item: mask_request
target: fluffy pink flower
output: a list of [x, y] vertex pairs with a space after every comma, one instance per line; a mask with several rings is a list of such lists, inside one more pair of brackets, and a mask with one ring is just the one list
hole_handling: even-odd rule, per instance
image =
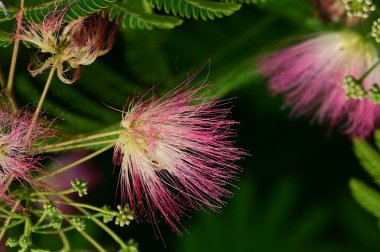
[[158, 222], [154, 213], [159, 212], [176, 232], [180, 233], [178, 228], [179, 218], [186, 210], [199, 209], [205, 206], [217, 211], [224, 203], [223, 197], [230, 196], [231, 192], [226, 188], [235, 177], [239, 167], [234, 163], [245, 153], [240, 149], [233, 147], [229, 138], [235, 134], [231, 127], [237, 122], [227, 119], [230, 111], [222, 106], [222, 102], [210, 101], [204, 96], [196, 95], [200, 90], [190, 90], [178, 89], [159, 99], [154, 97], [144, 102], [139, 102], [131, 107], [128, 111], [124, 112], [121, 126], [124, 131], [119, 138], [114, 151], [114, 164], [121, 164], [120, 185], [123, 198], [129, 203], [137, 218], [147, 215], [152, 223]]
[[[116, 26], [108, 21], [107, 19], [95, 14], [87, 18], [73, 21], [67, 24], [64, 23], [64, 19], [65, 9], [61, 12], [57, 11], [47, 16], [43, 22], [39, 24], [35, 24], [31, 22], [26, 25], [22, 26], [22, 32], [20, 39], [38, 48], [41, 53], [50, 54], [47, 58], [42, 55], [38, 54], [32, 60], [29, 66], [29, 70], [34, 77], [47, 69], [55, 66], [57, 70], [57, 74], [61, 81], [68, 84], [75, 82], [79, 78], [80, 70], [80, 66], [92, 64], [96, 58], [109, 52], [112, 48], [116, 33]], [[66, 76], [71, 69], [74, 69], [71, 77]]]
[[377, 91], [378, 87], [376, 83], [380, 83], [380, 70], [377, 66], [369, 72], [361, 82], [356, 86], [354, 91], [360, 91], [364, 94], [357, 96], [353, 95], [343, 85], [345, 77], [352, 76], [358, 80], [379, 60], [376, 50], [371, 43], [354, 33], [348, 32], [331, 32], [317, 35], [300, 44], [276, 53], [261, 60], [258, 68], [259, 72], [269, 77], [269, 87], [274, 94], [283, 94], [285, 98], [285, 104], [293, 107], [296, 115], [315, 113], [320, 122], [326, 123], [333, 127], [339, 125], [346, 134], [367, 138], [380, 123], [380, 106], [372, 98], [376, 98], [376, 92], [371, 94], [372, 91]]
[[[35, 156], [35, 152], [33, 151], [33, 147], [51, 136], [50, 131], [47, 127], [43, 127], [39, 122], [32, 124], [32, 115], [25, 110], [21, 110], [17, 112], [13, 112], [6, 104], [2, 103], [0, 106], [0, 157], [0, 190], [4, 193], [2, 189], [8, 178], [12, 177], [19, 181], [31, 182], [32, 176], [30, 172], [39, 170], [39, 158]], [[1, 197], [3, 200], [6, 195], [2, 193]]]

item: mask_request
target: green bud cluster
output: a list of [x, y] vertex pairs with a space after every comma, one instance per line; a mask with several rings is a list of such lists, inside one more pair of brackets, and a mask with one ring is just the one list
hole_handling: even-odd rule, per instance
[[52, 201], [47, 201], [49, 202], [44, 203], [43, 207], [46, 212], [48, 216], [53, 216], [57, 213], [57, 209], [55, 205]]
[[[103, 219], [103, 222], [106, 223], [111, 222], [113, 220], [114, 216], [115, 215], [103, 213], [102, 215]], [[112, 210], [111, 209], [111, 207], [110, 206], [106, 206], [106, 205], [101, 208], [108, 211]]]
[[62, 218], [60, 217], [53, 217], [52, 219], [51, 217], [50, 223], [51, 227], [55, 229], [61, 229], [62, 225]]
[[352, 76], [346, 76], [343, 81], [343, 87], [345, 91], [347, 100], [348, 99], [360, 100], [366, 97], [366, 92], [359, 81]]
[[119, 250], [119, 252], [136, 252], [140, 251], [138, 249], [138, 243], [137, 243], [132, 239], [130, 239], [127, 243], [127, 248]]
[[72, 219], [72, 221], [73, 227], [74, 225], [76, 229], [82, 231], [84, 231], [86, 227], [86, 225], [83, 219], [78, 217], [76, 217]]
[[365, 98], [369, 99], [371, 101], [375, 104], [380, 104], [380, 89], [379, 85], [375, 83], [371, 87], [369, 91], [367, 91], [362, 87], [361, 82], [356, 79], [352, 76], [348, 76], [344, 78], [343, 85], [346, 95], [346, 99], [361, 100]]
[[372, 0], [343, 0], [347, 14], [349, 17], [353, 17], [368, 18], [370, 13], [374, 11], [377, 7], [374, 5]]
[[123, 209], [120, 205], [117, 206], [118, 210], [118, 214], [115, 219], [115, 224], [120, 226], [122, 227], [125, 225], [129, 225], [131, 220], [135, 219], [134, 218], [133, 213], [128, 204], [126, 204]]
[[32, 244], [32, 242], [30, 238], [24, 235], [22, 235], [21, 237], [20, 235], [19, 241], [19, 243], [18, 241], [20, 247], [24, 249], [25, 249], [31, 246]]
[[373, 103], [378, 104], [380, 104], [380, 89], [378, 85], [374, 84], [368, 92], [368, 99], [370, 99]]
[[372, 34], [372, 36], [378, 44], [379, 42], [380, 44], [380, 18], [379, 18], [373, 22], [371, 36]]
[[87, 195], [88, 192], [87, 187], [87, 182], [83, 180], [79, 179], [75, 179], [74, 181], [71, 181], [72, 188], [78, 193], [81, 198], [83, 195]]
[[18, 238], [17, 240], [15, 237], [9, 237], [6, 242], [6, 246], [9, 247], [13, 248], [14, 247], [18, 246], [19, 244]]

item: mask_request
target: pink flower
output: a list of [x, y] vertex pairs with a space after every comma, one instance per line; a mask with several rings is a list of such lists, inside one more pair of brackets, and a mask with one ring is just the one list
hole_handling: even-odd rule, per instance
[[155, 213], [158, 211], [174, 230], [180, 234], [178, 227], [179, 218], [186, 210], [195, 209], [200, 209], [206, 206], [214, 210], [218, 209], [224, 204], [223, 197], [231, 196], [231, 192], [226, 188], [235, 177], [238, 170], [235, 161], [239, 160], [244, 153], [241, 149], [233, 147], [229, 138], [235, 134], [232, 127], [236, 122], [227, 118], [230, 112], [222, 102], [210, 101], [204, 96], [197, 94], [201, 89], [189, 90], [179, 89], [169, 93], [160, 99], [154, 97], [146, 101], [140, 101], [123, 114], [121, 126], [124, 131], [120, 136], [117, 142], [114, 153], [114, 164], [121, 164], [120, 184], [122, 197], [129, 203], [137, 218], [149, 215], [150, 222], [157, 223]]
[[[80, 66], [92, 64], [98, 56], [102, 56], [111, 50], [116, 36], [116, 26], [108, 21], [108, 19], [103, 18], [99, 15], [95, 14], [87, 18], [73, 21], [68, 24], [64, 24], [64, 17], [65, 11], [56, 12], [49, 16], [40, 24], [30, 23], [22, 27], [22, 32], [20, 39], [38, 48], [41, 53], [50, 55], [47, 58], [38, 53], [32, 60], [29, 66], [29, 70], [32, 76], [36, 76], [45, 70], [54, 66], [56, 67], [57, 74], [61, 81], [68, 84], [75, 82], [79, 78], [80, 70]], [[66, 74], [73, 68], [74, 70], [71, 77]]]
[[52, 131], [38, 122], [32, 124], [32, 115], [25, 110], [20, 110], [17, 112], [13, 112], [7, 104], [1, 102], [0, 107], [0, 159], [0, 189], [2, 193], [0, 196], [3, 199], [7, 199], [8, 195], [5, 195], [4, 188], [6, 181], [11, 177], [21, 182], [32, 182], [33, 178], [32, 171], [39, 171], [39, 164], [40, 158], [36, 156], [33, 147], [41, 143], [52, 135]]
[[[300, 44], [276, 53], [261, 60], [257, 71], [269, 77], [269, 87], [274, 94], [283, 94], [285, 98], [285, 104], [294, 108], [294, 114], [301, 115], [315, 113], [319, 121], [328, 124], [332, 127], [339, 126], [347, 134], [367, 138], [380, 123], [380, 108], [377, 97], [378, 85], [373, 83], [380, 83], [380, 68], [374, 64], [378, 62], [377, 52], [372, 44], [353, 32], [332, 32], [317, 35]], [[365, 80], [359, 80], [362, 76]]]

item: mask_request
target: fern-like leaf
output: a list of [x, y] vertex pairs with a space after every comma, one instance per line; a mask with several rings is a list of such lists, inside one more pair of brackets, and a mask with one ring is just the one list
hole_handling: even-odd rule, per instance
[[29, 20], [35, 23], [41, 23], [47, 15], [57, 9], [62, 8], [67, 8], [68, 10], [65, 16], [65, 21], [68, 22], [79, 19], [80, 18], [84, 18], [96, 12], [99, 12], [109, 7], [109, 4], [116, 0], [72, 0], [64, 2], [55, 0], [51, 2], [39, 5], [25, 9], [25, 17]]
[[0, 47], [5, 47], [12, 43], [12, 34], [5, 32], [0, 30]]
[[241, 4], [236, 3], [222, 2], [217, 2], [205, 0], [150, 0], [151, 5], [159, 10], [163, 9], [166, 13], [170, 13], [176, 16], [199, 19], [200, 18], [204, 20], [219, 18], [230, 15], [241, 8]]
[[270, 1], [274, 1], [272, 0], [225, 0], [225, 2], [235, 3], [246, 4], [253, 4], [266, 3]]
[[15, 19], [16, 13], [16, 9], [12, 7], [11, 7], [7, 9], [7, 12], [4, 12], [0, 7], [0, 23], [1, 23]]
[[376, 183], [380, 185], [380, 155], [378, 151], [370, 145], [367, 141], [360, 139], [355, 139], [353, 140], [354, 146], [354, 151], [361, 164], [365, 170], [369, 173]]
[[151, 29], [155, 27], [157, 28], [170, 29], [182, 24], [183, 21], [180, 19], [175, 17], [159, 15], [155, 14], [147, 13], [132, 6], [128, 6], [126, 3], [116, 2], [112, 2], [108, 10], [108, 14], [111, 21], [114, 20], [118, 21], [124, 28], [126, 27], [144, 29]]
[[350, 188], [352, 192], [352, 194], [356, 201], [365, 209], [376, 217], [380, 219], [380, 194], [376, 191], [361, 181], [356, 179], [351, 179], [349, 183]]

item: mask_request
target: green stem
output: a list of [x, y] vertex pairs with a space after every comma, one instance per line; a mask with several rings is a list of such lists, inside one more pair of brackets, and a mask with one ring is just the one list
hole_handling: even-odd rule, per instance
[[61, 232], [67, 232], [75, 229], [75, 227], [74, 226], [70, 226], [65, 228], [58, 230], [60, 231], [56, 230], [52, 231], [34, 230], [33, 233], [46, 234], [57, 234]]
[[361, 77], [358, 81], [359, 81], [359, 83], [363, 82], [374, 69], [380, 64], [380, 60], [379, 60], [371, 66]]
[[[89, 209], [105, 214], [112, 215], [116, 216], [118, 214], [114, 211], [108, 210], [90, 205], [83, 203], [72, 202], [64, 201], [54, 201], [55, 204], [68, 205], [75, 207], [81, 207]], [[29, 199], [32, 201], [45, 202], [49, 202], [49, 200], [47, 199]], [[42, 196], [44, 195], [39, 195]], [[60, 196], [62, 196], [61, 194]]]
[[35, 111], [32, 118], [31, 123], [29, 127], [28, 135], [30, 134], [34, 127], [37, 120], [38, 115], [39, 115], [43, 104], [50, 86], [52, 82], [54, 74], [56, 69], [56, 63], [55, 62], [51, 69], [49, 75], [42, 93]]
[[106, 151], [111, 148], [115, 144], [110, 144], [80, 159], [72, 163], [62, 167], [52, 172], [47, 175], [41, 177], [36, 180], [39, 181], [53, 176], [57, 174], [61, 173], [65, 171], [94, 157]]
[[[77, 233], [78, 232], [90, 243], [97, 249], [101, 252], [107, 252], [104, 248], [89, 235], [84, 231], [80, 230], [77, 229]], [[74, 226], [74, 224], [69, 218], [65, 217], [64, 218], [70, 225]], [[50, 200], [43, 195], [38, 195], [46, 201], [48, 201]], [[58, 210], [61, 214], [63, 212], [58, 209]]]
[[[77, 214], [65, 214], [63, 213], [59, 215], [70, 218], [74, 218], [80, 216]], [[32, 210], [31, 212], [36, 215], [39, 215], [43, 213], [45, 211], [39, 210]], [[91, 216], [87, 216], [88, 218], [93, 217], [102, 217], [103, 215], [103, 213], [97, 213], [95, 214], [91, 214]]]
[[45, 192], [31, 193], [30, 196], [34, 196], [41, 195], [48, 196], [63, 195], [70, 194], [75, 192], [77, 191], [73, 189], [69, 189], [64, 191], [48, 192]]
[[5, 208], [0, 208], [0, 212], [1, 210], [4, 214], [5, 213], [6, 216], [12, 216], [12, 218], [17, 218], [21, 219], [19, 218], [24, 218], [24, 216], [14, 213], [11, 212], [4, 209]]
[[61, 240], [63, 247], [61, 251], [63, 252], [67, 252], [70, 251], [71, 245], [70, 247], [70, 243], [66, 236], [64, 232], [59, 232], [58, 234]]
[[75, 139], [70, 140], [58, 143], [52, 144], [47, 145], [37, 149], [37, 152], [43, 151], [51, 149], [54, 149], [58, 147], [62, 147], [64, 146], [71, 145], [96, 139], [106, 137], [115, 135], [119, 135], [124, 132], [122, 131], [124, 130], [116, 130], [118, 131], [113, 131], [97, 134], [92, 135], [84, 137], [79, 137]]
[[4, 90], [5, 88], [5, 84], [6, 86], [5, 82], [3, 72], [0, 68], [0, 81], [1, 89]]
[[16, 38], [14, 45], [9, 73], [6, 91], [7, 95], [13, 110], [16, 112], [17, 108], [13, 95], [13, 87], [15, 72], [16, 65], [17, 61], [17, 57], [19, 49], [20, 42], [19, 37], [21, 31], [23, 15], [24, 13], [24, 0], [20, 0], [20, 6], [19, 15], [17, 19]]
[[6, 227], [4, 227], [0, 228], [0, 230], [4, 230], [5, 231], [10, 228], [14, 227], [21, 224], [26, 220], [23, 219], [21, 220], [11, 224]]
[[[102, 222], [97, 219], [98, 218], [92, 217], [91, 217], [90, 213], [84, 209], [78, 206], [75, 206], [78, 210], [87, 216], [89, 216], [93, 222], [99, 226], [101, 228], [117, 242], [122, 249], [126, 249], [128, 247], [126, 243], [114, 232]], [[63, 199], [69, 202], [72, 202], [72, 200], [65, 196], [59, 196]]]
[[31, 221], [30, 217], [26, 217], [25, 220], [24, 231], [24, 235], [28, 237], [30, 237], [31, 229]]
[[39, 226], [45, 219], [47, 215], [47, 213], [45, 210], [37, 222], [32, 226], [32, 230], [34, 230], [38, 228], [39, 228]]
[[[10, 215], [5, 221], [3, 227], [3, 228], [0, 233], [0, 241], [2, 240], [6, 230], [7, 230], [7, 229], [12, 218], [11, 217]], [[20, 204], [22, 202], [19, 200], [17, 201], [16, 201], [11, 211], [11, 213], [14, 213]]]
[[[13, 214], [12, 214], [11, 218], [14, 219], [22, 219], [25, 217], [20, 217]], [[0, 213], [0, 218], [4, 218], [4, 219], [9, 217], [9, 215], [1, 214]]]
[[[89, 235], [85, 232], [81, 230], [77, 230], [80, 234], [96, 248], [99, 250], [97, 251], [104, 252], [108, 252], [98, 243]], [[72, 221], [71, 223], [70, 221], [71, 225], [73, 225]]]
[[76, 149], [86, 147], [94, 146], [102, 144], [114, 143], [111, 145], [114, 145], [115, 144], [117, 139], [112, 139], [110, 140], [105, 140], [93, 142], [81, 144], [65, 146], [61, 147], [53, 148], [43, 151], [43, 153], [59, 152], [64, 151]]

